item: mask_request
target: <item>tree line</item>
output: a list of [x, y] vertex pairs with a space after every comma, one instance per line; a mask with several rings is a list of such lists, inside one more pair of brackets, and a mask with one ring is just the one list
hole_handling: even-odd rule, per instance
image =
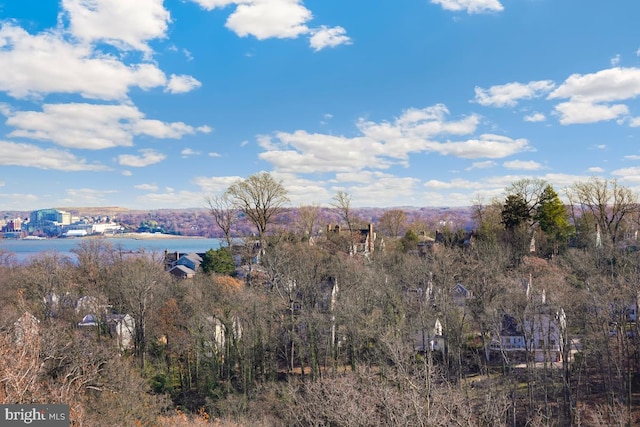
[[[565, 188], [565, 204], [551, 184], [540, 180], [520, 180], [507, 187], [504, 199], [474, 204], [474, 230], [451, 229], [444, 225], [437, 234], [423, 224], [409, 223], [402, 209], [389, 210], [377, 223], [376, 252], [353, 251], [366, 221], [352, 209], [351, 194], [337, 193], [332, 206], [342, 218], [342, 232], [318, 234], [317, 206], [300, 207], [289, 228], [273, 227], [273, 218], [289, 199], [281, 183], [265, 172], [234, 183], [225, 194], [207, 199], [209, 211], [226, 237], [224, 250], [210, 252], [204, 267], [192, 280], [175, 280], [166, 271], [161, 254], [128, 254], [100, 239], [83, 241], [72, 260], [51, 252], [17, 264], [7, 252], [0, 257], [0, 401], [14, 403], [70, 403], [74, 425], [179, 425], [348, 426], [402, 425], [417, 426], [495, 426], [634, 425], [638, 423], [639, 333], [632, 307], [637, 311], [640, 271], [636, 239], [639, 215], [636, 194], [616, 182], [596, 178]], [[559, 325], [560, 357], [554, 358], [546, 346], [539, 361], [529, 351], [511, 352], [497, 344], [507, 317], [523, 326], [544, 315]], [[105, 312], [129, 314], [135, 321], [131, 348], [119, 348], [106, 322], [88, 330], [77, 326], [88, 309], [100, 318]], [[241, 210], [255, 227], [256, 235], [241, 237], [230, 234], [231, 210]], [[232, 270], [228, 259], [234, 253], [251, 266], [246, 275]], [[455, 294], [461, 284], [469, 294]]]

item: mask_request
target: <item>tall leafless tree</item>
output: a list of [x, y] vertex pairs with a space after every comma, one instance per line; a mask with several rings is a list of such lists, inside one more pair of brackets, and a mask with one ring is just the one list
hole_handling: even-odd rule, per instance
[[258, 232], [259, 239], [262, 241], [268, 226], [272, 219], [289, 200], [286, 190], [281, 181], [277, 181], [269, 172], [261, 172], [250, 176], [243, 180], [237, 181], [228, 188], [226, 193], [231, 199], [234, 206], [245, 214], [256, 228]]
[[396, 238], [401, 235], [406, 227], [407, 217], [405, 211], [398, 209], [392, 209], [384, 212], [381, 216], [378, 222], [379, 227], [381, 231], [385, 232], [388, 237]]
[[148, 340], [148, 333], [147, 328], [150, 316], [156, 315], [156, 310], [161, 304], [161, 296], [164, 292], [169, 277], [163, 267], [163, 261], [149, 254], [133, 258], [124, 258], [117, 265], [117, 272], [114, 276], [109, 298], [117, 310], [131, 315], [135, 322], [134, 347], [135, 353], [139, 360], [140, 366], [144, 369]]
[[224, 235], [228, 247], [231, 247], [232, 243], [231, 238], [231, 230], [236, 220], [236, 215], [234, 209], [234, 205], [228, 193], [225, 193], [220, 196], [210, 196], [204, 197], [210, 212], [216, 224], [220, 229]]
[[351, 201], [352, 195], [343, 191], [338, 191], [332, 200], [333, 200], [332, 204], [339, 212], [342, 218], [347, 224], [349, 231], [353, 233], [353, 221], [354, 223], [353, 213], [351, 207]]
[[319, 218], [320, 210], [320, 206], [316, 204], [309, 205], [298, 207], [298, 215], [297, 219], [298, 227], [299, 231], [305, 236], [312, 237], [316, 231], [317, 223]]
[[606, 238], [614, 245], [621, 237], [625, 224], [631, 221], [636, 221], [640, 207], [637, 194], [627, 187], [618, 184], [617, 180], [611, 180], [595, 177], [586, 181], [575, 183], [565, 191], [573, 211], [579, 211], [582, 219], [592, 218], [602, 234], [602, 238]]

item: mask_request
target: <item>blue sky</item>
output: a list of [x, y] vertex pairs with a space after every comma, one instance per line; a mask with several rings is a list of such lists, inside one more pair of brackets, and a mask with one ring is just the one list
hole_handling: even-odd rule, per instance
[[65, 206], [118, 206], [136, 209], [204, 207], [204, 196], [220, 194], [234, 181], [260, 171], [270, 171], [288, 189], [292, 206], [316, 203], [327, 206], [338, 190], [351, 194], [353, 206], [463, 206], [500, 196], [509, 183], [522, 178], [543, 178], [558, 190], [593, 176], [616, 179], [624, 185], [640, 191], [640, 3], [636, 0], [401, 0], [135, 0], [0, 0], [0, 210], [25, 210]]

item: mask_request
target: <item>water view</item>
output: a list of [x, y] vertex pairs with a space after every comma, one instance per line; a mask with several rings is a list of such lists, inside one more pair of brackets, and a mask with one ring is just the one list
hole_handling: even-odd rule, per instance
[[[124, 251], [164, 252], [165, 250], [183, 252], [205, 252], [211, 248], [215, 249], [220, 247], [221, 239], [213, 238], [179, 237], [172, 238], [162, 237], [156, 238], [152, 237], [142, 238], [121, 238], [109, 237], [104, 240], [111, 245]], [[19, 261], [24, 261], [41, 253], [54, 252], [75, 258], [75, 254], [71, 251], [78, 247], [86, 238], [55, 238], [53, 239], [32, 240], [26, 239], [8, 239], [0, 240], [0, 251], [7, 251], [13, 253]]]

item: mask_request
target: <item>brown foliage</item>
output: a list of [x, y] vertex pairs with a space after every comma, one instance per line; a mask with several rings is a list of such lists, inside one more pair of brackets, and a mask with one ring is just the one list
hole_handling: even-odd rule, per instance
[[228, 276], [216, 276], [214, 280], [217, 285], [222, 287], [230, 291], [239, 291], [243, 289], [244, 285], [242, 281], [232, 277]]

